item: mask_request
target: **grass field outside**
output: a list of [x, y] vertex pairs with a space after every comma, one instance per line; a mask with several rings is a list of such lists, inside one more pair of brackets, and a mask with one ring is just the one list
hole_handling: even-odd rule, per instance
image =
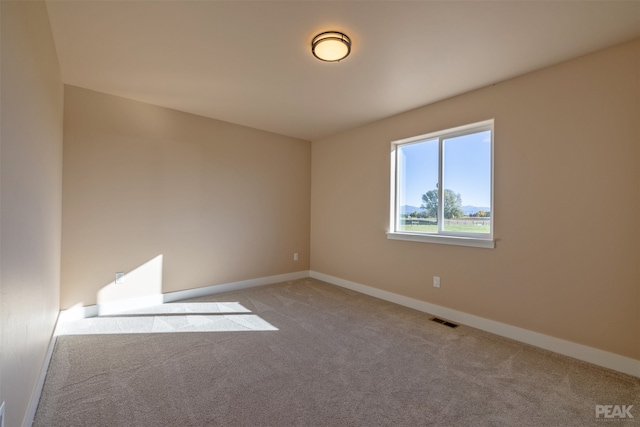
[[[466, 233], [481, 233], [490, 234], [490, 221], [487, 220], [479, 221], [475, 219], [463, 219], [459, 220], [453, 220], [445, 221], [444, 231]], [[437, 233], [438, 229], [437, 224], [432, 223], [436, 221], [413, 220], [409, 220], [404, 224], [400, 224], [400, 231], [426, 233]]]

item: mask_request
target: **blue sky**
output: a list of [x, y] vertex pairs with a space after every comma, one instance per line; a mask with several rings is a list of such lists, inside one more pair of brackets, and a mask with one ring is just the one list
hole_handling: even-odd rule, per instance
[[[462, 195], [462, 205], [484, 206], [490, 208], [491, 158], [490, 132], [485, 131], [444, 140], [444, 187]], [[422, 195], [428, 191], [436, 188], [438, 180], [438, 138], [403, 146], [399, 149], [401, 168], [405, 173], [400, 177], [400, 206], [405, 205], [418, 206], [422, 205]]]

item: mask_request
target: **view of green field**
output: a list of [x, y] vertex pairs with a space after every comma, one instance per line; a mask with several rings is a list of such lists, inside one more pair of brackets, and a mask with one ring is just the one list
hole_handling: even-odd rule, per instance
[[[476, 225], [472, 223], [464, 224], [453, 224], [444, 226], [445, 231], [468, 233], [490, 233], [490, 226], [488, 222], [486, 224]], [[407, 224], [401, 224], [400, 229], [402, 231], [428, 233], [437, 233], [438, 231], [437, 225], [433, 224], [419, 224], [415, 225]]]

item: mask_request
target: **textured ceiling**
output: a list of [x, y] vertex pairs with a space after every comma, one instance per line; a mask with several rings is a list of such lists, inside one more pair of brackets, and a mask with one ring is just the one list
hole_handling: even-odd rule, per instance
[[[638, 37], [640, 37], [640, 1], [630, 1], [322, 1], [48, 1], [48, 9], [64, 82], [74, 85], [307, 140], [314, 140]], [[309, 43], [315, 34], [329, 29], [348, 33], [354, 45], [350, 57], [338, 63], [323, 63], [312, 56]]]

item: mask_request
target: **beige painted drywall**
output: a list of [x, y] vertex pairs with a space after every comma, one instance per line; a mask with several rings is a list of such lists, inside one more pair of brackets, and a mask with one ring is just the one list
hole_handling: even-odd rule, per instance
[[52, 335], [59, 308], [61, 217], [63, 88], [45, 4], [41, 2], [13, 2], [1, 1], [0, 5], [1, 15], [1, 83], [0, 230], [0, 401], [6, 401], [5, 427], [21, 426], [27, 417], [30, 400], [35, 390], [49, 342]]
[[[309, 268], [310, 189], [310, 142], [257, 130], [71, 86], [65, 86], [62, 273], [61, 308], [176, 291], [305, 270]], [[115, 272], [130, 272], [122, 286], [113, 286]], [[293, 262], [293, 252], [299, 252], [299, 261]]]
[[[316, 271], [640, 360], [640, 99], [639, 82], [640, 40], [586, 56], [330, 137], [312, 142], [312, 171], [311, 270]], [[390, 147], [391, 141], [491, 118], [495, 118], [495, 250], [388, 240]], [[431, 284], [433, 275], [441, 276], [442, 287], [436, 290]]]

